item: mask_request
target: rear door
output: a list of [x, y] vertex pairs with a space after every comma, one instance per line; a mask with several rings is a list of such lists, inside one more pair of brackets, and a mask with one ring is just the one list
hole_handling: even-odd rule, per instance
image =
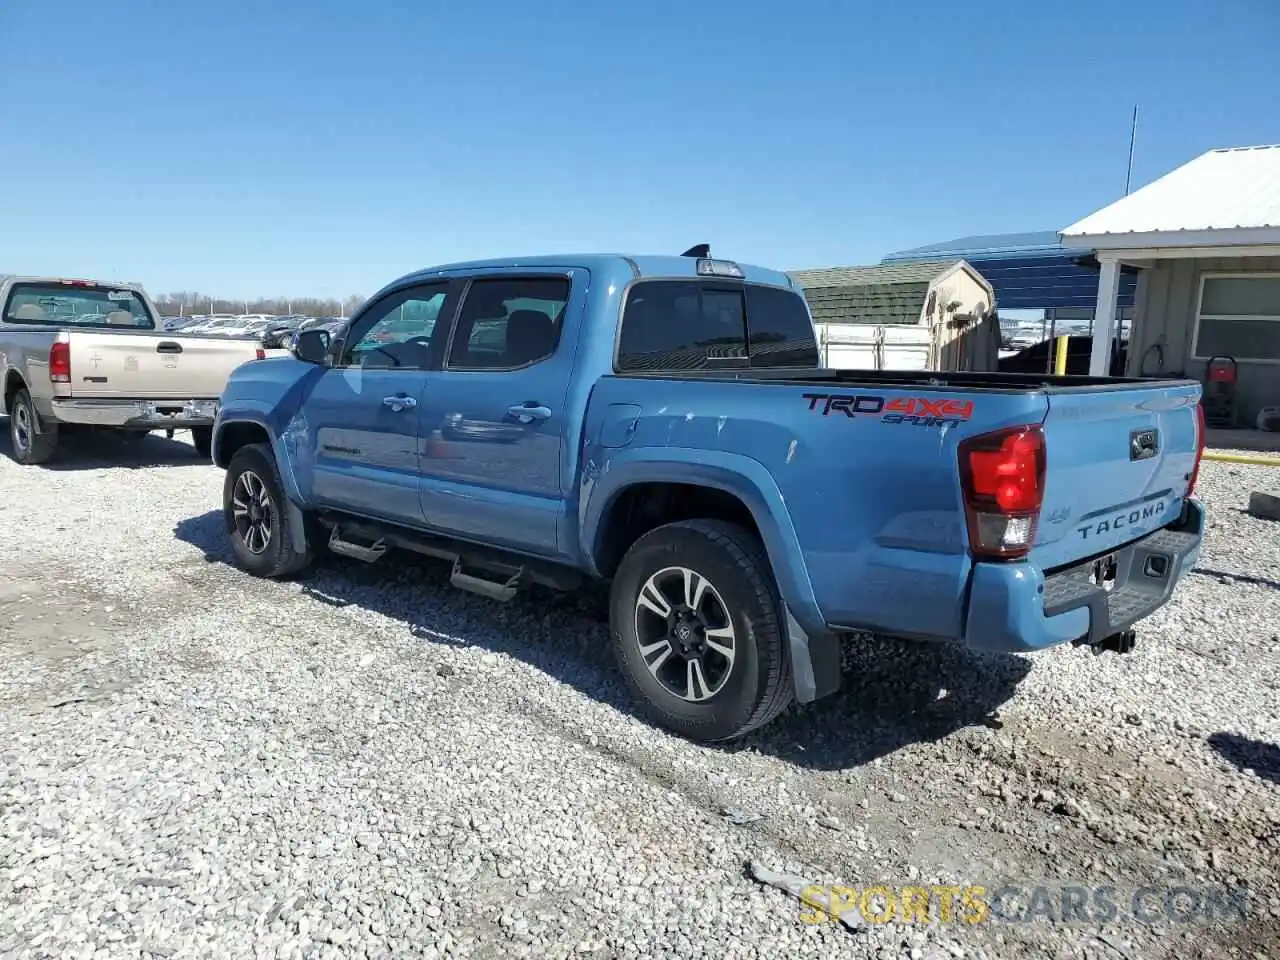
[[366, 517], [415, 526], [424, 524], [419, 498], [419, 429], [424, 389], [431, 370], [439, 366], [442, 344], [459, 285], [448, 280], [402, 288], [379, 298], [354, 319], [332, 367], [326, 369], [302, 404], [301, 419], [307, 432], [306, 447], [311, 456], [310, 489], [303, 494], [318, 504]]
[[429, 375], [423, 395], [421, 505], [427, 523], [434, 531], [545, 555], [556, 553], [558, 525], [567, 505], [561, 468], [568, 426], [566, 402], [589, 276], [582, 268], [569, 268], [507, 274], [480, 275], [469, 280], [451, 337], [444, 368]]
[[1195, 463], [1198, 443], [1196, 406], [1200, 388], [1195, 384], [1141, 386], [1089, 387], [1050, 390], [1044, 428], [1047, 454], [1046, 487], [1032, 559], [1043, 568], [1053, 568], [1107, 552], [1177, 520]]

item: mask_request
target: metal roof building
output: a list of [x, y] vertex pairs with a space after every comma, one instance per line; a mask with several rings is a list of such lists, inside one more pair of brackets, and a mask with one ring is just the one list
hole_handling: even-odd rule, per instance
[[[1089, 246], [1064, 245], [1055, 231], [971, 236], [892, 253], [882, 259], [883, 265], [923, 261], [951, 261], [962, 259], [973, 264], [994, 287], [998, 305], [1001, 309], [1094, 310], [1098, 291], [1099, 269]], [[1130, 308], [1134, 300], [1136, 270], [1121, 278], [1117, 306], [1123, 310]]]
[[1064, 243], [1093, 250], [1183, 248], [1204, 245], [1268, 245], [1280, 243], [1280, 145], [1213, 149], [1126, 197], [1061, 230]]
[[[1211, 359], [1229, 357], [1235, 366], [1240, 426], [1251, 425], [1264, 407], [1280, 405], [1280, 145], [1214, 149], [1062, 230], [1063, 246], [1091, 248], [1101, 267], [1094, 326], [1109, 329], [1123, 271], [1136, 268], [1141, 273], [1128, 355], [1130, 373], [1182, 373], [1202, 378]], [[1097, 337], [1091, 367], [1095, 373], [1107, 368]]]

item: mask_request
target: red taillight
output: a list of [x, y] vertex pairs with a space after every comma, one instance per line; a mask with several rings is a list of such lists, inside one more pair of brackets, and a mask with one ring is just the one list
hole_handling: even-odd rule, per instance
[[1040, 425], [1026, 425], [980, 435], [961, 442], [959, 449], [961, 479], [965, 502], [971, 552], [982, 557], [1008, 559], [1025, 556], [1032, 544], [1043, 499], [1046, 458], [1044, 435]]
[[69, 342], [55, 341], [50, 348], [49, 359], [49, 375], [52, 382], [70, 383], [71, 377], [70, 347]]
[[260, 347], [256, 349], [256, 359], [261, 360], [266, 358], [266, 351]]
[[1187, 497], [1191, 497], [1195, 489], [1205, 447], [1206, 430], [1203, 407], [1198, 401], [1195, 405], [1196, 450], [1193, 468], [1188, 477]]

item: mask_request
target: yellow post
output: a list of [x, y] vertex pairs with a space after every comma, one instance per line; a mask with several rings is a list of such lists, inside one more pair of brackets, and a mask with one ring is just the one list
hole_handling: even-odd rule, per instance
[[1055, 374], [1059, 376], [1065, 375], [1067, 367], [1069, 335], [1061, 335], [1056, 338]]
[[1222, 453], [1210, 450], [1206, 450], [1201, 457], [1205, 460], [1241, 464], [1272, 466], [1280, 466], [1280, 458]]

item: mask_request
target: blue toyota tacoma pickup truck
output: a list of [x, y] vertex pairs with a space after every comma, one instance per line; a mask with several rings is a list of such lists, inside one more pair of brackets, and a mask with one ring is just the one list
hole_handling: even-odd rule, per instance
[[1132, 624], [1164, 603], [1199, 556], [1204, 514], [1193, 493], [1203, 439], [1196, 382], [1010, 374], [831, 371], [819, 368], [812, 321], [802, 294], [786, 274], [711, 258], [696, 249], [683, 256], [558, 256], [455, 264], [406, 275], [370, 298], [341, 333], [303, 332], [289, 357], [250, 362], [233, 373], [222, 398], [211, 455], [224, 470], [226, 530], [239, 563], [252, 574], [277, 578], [304, 569], [318, 549], [375, 562], [391, 549], [409, 549], [452, 561], [454, 585], [504, 600], [531, 581], [568, 590], [591, 578], [610, 581], [612, 634], [620, 669], [655, 722], [695, 740], [735, 738], [771, 720], [793, 700], [812, 701], [839, 688], [841, 638], [858, 631], [960, 643], [987, 650], [1033, 651], [1069, 641], [1123, 650], [1132, 644]]

